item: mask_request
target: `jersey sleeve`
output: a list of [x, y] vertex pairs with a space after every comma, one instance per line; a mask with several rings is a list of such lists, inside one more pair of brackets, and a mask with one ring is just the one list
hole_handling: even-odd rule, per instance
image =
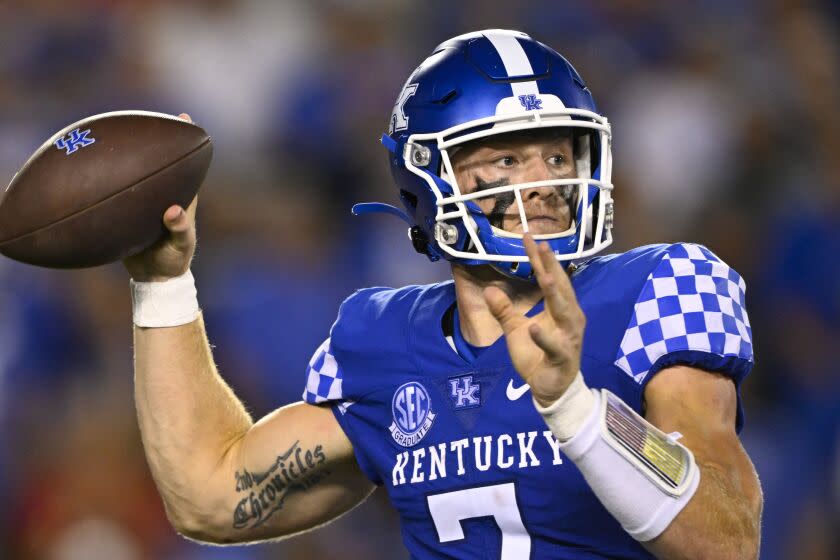
[[[360, 289], [342, 302], [336, 320], [330, 330], [330, 335], [316, 350], [306, 368], [306, 385], [302, 397], [305, 402], [315, 404], [356, 400], [359, 396], [370, 392], [378, 383], [377, 375], [370, 366], [370, 359], [389, 355], [388, 351], [404, 346], [402, 330], [398, 327], [405, 322], [403, 314], [397, 314], [397, 319], [392, 319], [394, 304], [406, 290], [398, 291], [381, 287]], [[353, 372], [349, 380], [345, 378], [345, 369]]]
[[331, 351], [330, 343], [331, 339], [327, 338], [314, 353], [306, 369], [306, 385], [302, 397], [305, 402], [312, 404], [319, 404], [329, 401], [341, 401], [343, 397], [342, 389], [343, 375], [340, 367]]
[[681, 243], [669, 246], [646, 279], [635, 303], [633, 313], [624, 333], [614, 364], [642, 386], [659, 370], [672, 365], [683, 364], [726, 374], [739, 386], [754, 364], [751, 326], [745, 308], [745, 283], [738, 273], [703, 246]]
[[360, 468], [367, 478], [378, 485], [382, 484], [381, 478], [377, 473], [370, 459], [364, 451], [361, 445], [362, 440], [355, 420], [348, 409], [356, 402], [347, 398], [343, 392], [343, 376], [342, 369], [332, 352], [331, 339], [327, 338], [315, 352], [306, 369], [306, 385], [302, 397], [305, 402], [316, 405], [326, 404], [330, 406], [334, 416], [352, 444], [355, 457]]
[[371, 426], [378, 426], [376, 418], [378, 404], [368, 396], [379, 388], [381, 381], [375, 362], [384, 352], [383, 348], [393, 348], [398, 344], [388, 338], [388, 333], [398, 329], [388, 329], [387, 310], [394, 291], [383, 288], [370, 288], [356, 291], [340, 305], [338, 316], [330, 331], [330, 335], [315, 351], [306, 368], [306, 382], [301, 398], [308, 404], [329, 406], [342, 429], [352, 444], [357, 461], [364, 474], [377, 485], [382, 485], [381, 476], [377, 473], [371, 456], [376, 450], [368, 436]]

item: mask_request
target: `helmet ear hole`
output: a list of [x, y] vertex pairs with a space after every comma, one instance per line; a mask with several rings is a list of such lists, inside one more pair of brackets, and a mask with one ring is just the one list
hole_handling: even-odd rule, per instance
[[428, 254], [428, 248], [429, 240], [424, 231], [418, 226], [414, 226], [409, 229], [409, 237], [416, 252], [423, 254]]
[[440, 105], [445, 105], [452, 101], [457, 96], [458, 92], [456, 89], [453, 89], [438, 99], [432, 99], [432, 103]]
[[414, 194], [404, 189], [400, 189], [400, 197], [404, 204], [408, 207], [413, 211], [415, 211], [417, 207], [418, 201], [418, 197]]

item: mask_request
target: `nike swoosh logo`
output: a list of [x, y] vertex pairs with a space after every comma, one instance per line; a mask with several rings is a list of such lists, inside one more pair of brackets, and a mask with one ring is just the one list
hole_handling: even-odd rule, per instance
[[525, 393], [529, 391], [530, 387], [528, 384], [524, 384], [519, 387], [514, 387], [512, 379], [510, 380], [506, 389], [506, 395], [509, 400], [513, 401], [517, 400], [522, 397]]

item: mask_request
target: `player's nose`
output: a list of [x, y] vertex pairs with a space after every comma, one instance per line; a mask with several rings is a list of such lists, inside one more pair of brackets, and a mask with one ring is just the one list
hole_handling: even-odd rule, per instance
[[[534, 160], [530, 161], [523, 178], [520, 182], [527, 183], [549, 180], [559, 178], [552, 171], [546, 161], [536, 157]], [[556, 194], [556, 189], [552, 187], [531, 187], [522, 190], [522, 200], [528, 200], [538, 198], [548, 198]]]

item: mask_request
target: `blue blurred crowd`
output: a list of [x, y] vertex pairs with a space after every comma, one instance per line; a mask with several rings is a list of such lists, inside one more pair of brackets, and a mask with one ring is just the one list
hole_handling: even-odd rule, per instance
[[[414, 253], [399, 222], [379, 217], [352, 218], [348, 207], [358, 200], [396, 201], [379, 139], [386, 125], [395, 96], [413, 67], [447, 36], [490, 26], [522, 29], [565, 54], [583, 75], [615, 131], [616, 252], [652, 242], [697, 241], [711, 248], [745, 277], [758, 364], [743, 387], [747, 418], [742, 438], [757, 467], [765, 493], [762, 559], [838, 558], [840, 544], [840, 382], [834, 353], [840, 332], [840, 7], [831, 0], [711, 0], [695, 3], [650, 0], [531, 1], [287, 0], [76, 0], [29, 0], [0, 3], [0, 182], [8, 180], [32, 152], [57, 129], [86, 116], [119, 108], [188, 113], [213, 135], [217, 154], [199, 203], [199, 248], [193, 269], [219, 369], [256, 418], [301, 396], [306, 362], [326, 336], [341, 300], [360, 286], [430, 282], [448, 277], [448, 268]], [[119, 265], [79, 271], [39, 270], [4, 259], [0, 268], [0, 558], [50, 560], [334, 558], [402, 559], [398, 522], [381, 492], [329, 528], [281, 543], [223, 549], [202, 547], [176, 536], [167, 523], [144, 460], [132, 402], [131, 325], [127, 276]]]

